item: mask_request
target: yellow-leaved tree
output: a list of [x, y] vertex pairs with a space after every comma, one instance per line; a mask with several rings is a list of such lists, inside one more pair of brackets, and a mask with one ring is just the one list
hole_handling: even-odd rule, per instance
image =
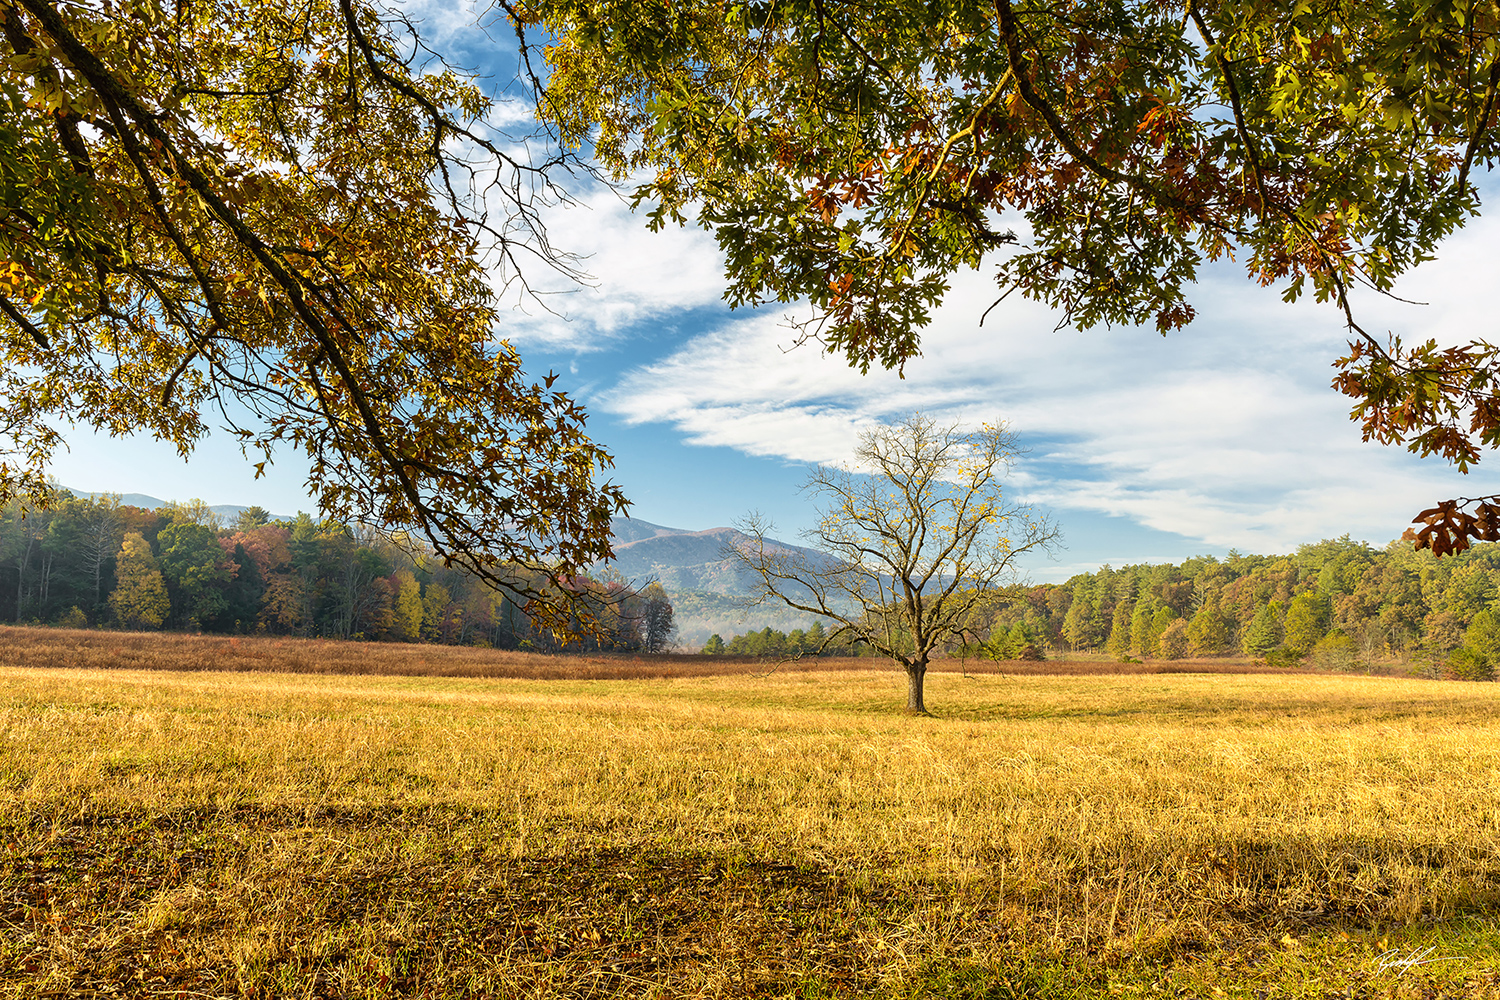
[[584, 410], [546, 378], [531, 382], [498, 327], [494, 280], [521, 280], [518, 261], [569, 271], [569, 261], [549, 246], [536, 213], [564, 162], [517, 159], [525, 137], [501, 133], [484, 92], [422, 48], [409, 23], [366, 0], [104, 0], [96, 4], [0, 1], [0, 497], [43, 502], [46, 464], [69, 422], [119, 434], [148, 432], [189, 453], [213, 422], [227, 426], [261, 470], [278, 446], [303, 452], [310, 461], [309, 487], [327, 516], [409, 532], [447, 559], [533, 602], [533, 618], [567, 626], [559, 598], [572, 574], [610, 554], [609, 520], [626, 503], [618, 487], [598, 481], [612, 458], [584, 434]]
[[116, 563], [117, 584], [109, 599], [111, 613], [117, 622], [129, 629], [159, 629], [171, 610], [164, 579], [149, 544], [140, 532], [130, 532], [125, 535]]

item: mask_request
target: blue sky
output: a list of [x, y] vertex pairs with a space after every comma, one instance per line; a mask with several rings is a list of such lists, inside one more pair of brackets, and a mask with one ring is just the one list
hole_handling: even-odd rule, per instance
[[[847, 459], [860, 430], [917, 409], [958, 422], [1009, 421], [1029, 451], [1015, 467], [1010, 495], [1049, 510], [1062, 527], [1065, 547], [1024, 567], [1035, 580], [1058, 580], [1105, 563], [1177, 561], [1201, 553], [1289, 551], [1299, 544], [1346, 533], [1379, 545], [1398, 535], [1411, 515], [1434, 499], [1496, 491], [1491, 458], [1466, 478], [1441, 463], [1360, 441], [1345, 399], [1329, 388], [1333, 361], [1346, 347], [1339, 315], [1329, 306], [1281, 303], [1278, 290], [1256, 287], [1235, 264], [1207, 268], [1192, 297], [1200, 318], [1166, 339], [1147, 329], [1053, 330], [1057, 318], [1041, 306], [1012, 298], [978, 323], [997, 293], [988, 273], [962, 272], [903, 380], [888, 372], [861, 376], [809, 345], [792, 350], [784, 319], [795, 306], [731, 312], [722, 303], [721, 257], [711, 236], [691, 229], [652, 234], [613, 191], [580, 186], [575, 207], [552, 212], [548, 230], [555, 245], [585, 256], [593, 287], [553, 284], [547, 301], [563, 318], [514, 300], [497, 334], [512, 340], [535, 376], [551, 370], [588, 406], [590, 434], [615, 452], [614, 477], [634, 500], [633, 516], [689, 530], [719, 526], [759, 509], [790, 539], [811, 522], [812, 510], [797, 491], [809, 464]], [[210, 438], [186, 464], [169, 447], [147, 440], [112, 441], [76, 431], [51, 472], [74, 488], [261, 505], [281, 514], [309, 507], [301, 482], [306, 466], [284, 455], [259, 482], [227, 438]], [[1500, 306], [1491, 263], [1500, 229], [1479, 219], [1397, 289], [1425, 307], [1368, 296], [1357, 304], [1368, 329], [1448, 342], [1492, 336]]]

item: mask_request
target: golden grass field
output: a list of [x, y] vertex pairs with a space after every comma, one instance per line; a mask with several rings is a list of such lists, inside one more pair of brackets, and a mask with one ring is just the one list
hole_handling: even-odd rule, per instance
[[[1383, 678], [1256, 674], [1097, 675], [929, 674], [930, 718], [904, 715], [904, 677], [889, 668], [607, 680], [142, 670], [36, 663], [16, 650], [48, 648], [42, 630], [0, 631], [0, 997], [150, 996], [199, 997], [1071, 997], [1500, 997], [1500, 689], [1496, 685]], [[330, 656], [376, 655], [356, 645]]]

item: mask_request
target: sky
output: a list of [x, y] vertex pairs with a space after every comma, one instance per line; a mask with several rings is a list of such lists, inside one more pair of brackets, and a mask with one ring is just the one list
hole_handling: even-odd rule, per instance
[[[961, 271], [903, 378], [884, 371], [862, 376], [810, 344], [793, 349], [787, 305], [731, 312], [723, 302], [722, 256], [711, 234], [689, 228], [652, 234], [615, 191], [579, 183], [574, 207], [553, 210], [546, 221], [553, 244], [580, 255], [592, 279], [587, 287], [542, 278], [550, 314], [533, 302], [513, 302], [496, 332], [518, 348], [532, 376], [560, 373], [558, 385], [586, 403], [589, 433], [616, 456], [611, 476], [633, 500], [632, 517], [692, 531], [725, 525], [758, 510], [790, 541], [813, 522], [814, 507], [798, 490], [811, 464], [846, 461], [861, 431], [918, 410], [954, 422], [1008, 421], [1025, 449], [1007, 485], [1008, 497], [1046, 510], [1062, 529], [1062, 544], [1021, 567], [1033, 581], [1059, 581], [1105, 564], [1173, 562], [1198, 554], [1290, 552], [1301, 544], [1346, 534], [1379, 546], [1398, 536], [1414, 513], [1440, 498], [1496, 492], [1496, 456], [1465, 477], [1440, 461], [1361, 441], [1346, 400], [1328, 385], [1348, 339], [1339, 314], [1329, 305], [1281, 302], [1280, 289], [1258, 287], [1233, 263], [1206, 267], [1190, 296], [1199, 318], [1168, 337], [1138, 327], [1056, 332], [1053, 312], [1013, 296], [979, 323], [997, 293], [991, 274]], [[76, 429], [50, 471], [69, 488], [262, 506], [281, 515], [312, 508], [302, 484], [306, 465], [282, 454], [259, 481], [228, 436], [211, 436], [186, 463], [169, 446], [147, 439], [108, 439]], [[1355, 307], [1367, 329], [1444, 342], [1493, 337], [1500, 304], [1493, 262], [1500, 229], [1481, 218], [1443, 246], [1440, 258], [1410, 273], [1396, 291], [1421, 306], [1369, 295]], [[473, 53], [484, 40], [444, 23], [455, 51]]]

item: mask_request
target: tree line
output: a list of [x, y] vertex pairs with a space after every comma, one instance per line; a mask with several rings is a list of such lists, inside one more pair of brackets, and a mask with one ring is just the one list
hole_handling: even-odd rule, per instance
[[[726, 643], [718, 633], [712, 634], [700, 652], [705, 655], [728, 655], [768, 657], [825, 656], [878, 656], [868, 645], [841, 637], [828, 641], [828, 633], [819, 621], [807, 629], [793, 629], [789, 634], [769, 627], [735, 635]], [[1008, 626], [1000, 622], [995, 623], [985, 641], [958, 647], [955, 651], [961, 655], [1004, 660], [1041, 660], [1045, 658], [1043, 639], [1032, 622], [1023, 619]]]
[[64, 493], [48, 508], [23, 511], [15, 501], [0, 511], [0, 613], [15, 621], [147, 630], [168, 629], [438, 643], [532, 650], [611, 650], [661, 652], [670, 646], [675, 629], [670, 599], [659, 583], [637, 588], [622, 580], [575, 577], [576, 615], [593, 619], [591, 634], [563, 645], [514, 597], [402, 538], [302, 513], [291, 519], [273, 519], [265, 510], [253, 506], [226, 524], [201, 501], [168, 504], [154, 510], [123, 504], [114, 496], [82, 497]]
[[734, 635], [727, 644], [718, 633], [712, 634], [700, 652], [705, 655], [723, 655], [769, 657], [792, 657], [806, 655], [844, 656], [871, 655], [867, 647], [840, 638], [829, 643], [827, 632], [822, 622], [815, 622], [809, 629], [795, 628], [788, 633], [769, 627]]
[[1345, 536], [1301, 546], [1291, 555], [1246, 555], [1233, 551], [1223, 560], [1204, 555], [1176, 564], [1105, 567], [1056, 585], [1040, 585], [1013, 591], [991, 603], [971, 625], [975, 635], [993, 647], [993, 635], [1020, 625], [1055, 650], [1103, 652], [1121, 659], [1250, 656], [1281, 664], [1309, 661], [1331, 669], [1369, 669], [1385, 662], [1401, 662], [1430, 674], [1490, 680], [1500, 659], [1500, 545], [1485, 544], [1442, 558], [1395, 540], [1381, 550]]
[[[965, 626], [965, 640], [947, 644], [945, 655], [1005, 660], [1040, 660], [1049, 653], [1102, 653], [1121, 660], [1247, 656], [1283, 666], [1304, 663], [1327, 669], [1360, 670], [1400, 664], [1431, 676], [1478, 680], [1492, 680], [1500, 663], [1500, 544], [1481, 544], [1441, 559], [1397, 540], [1381, 549], [1344, 537], [1301, 546], [1290, 555], [1200, 556], [1179, 564], [1107, 566], [1061, 583], [1000, 589], [975, 608]], [[709, 640], [703, 653], [766, 656], [812, 655], [826, 635], [819, 625], [787, 634], [769, 629]], [[845, 643], [822, 650], [827, 655], [859, 655]]]

